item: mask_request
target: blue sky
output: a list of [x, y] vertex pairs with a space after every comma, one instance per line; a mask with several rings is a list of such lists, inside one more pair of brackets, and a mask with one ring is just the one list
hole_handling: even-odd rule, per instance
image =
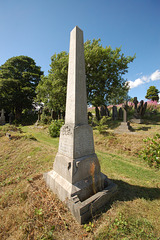
[[84, 42], [88, 39], [92, 40], [100, 38], [103, 46], [110, 46], [114, 49], [121, 46], [125, 56], [133, 56], [136, 52], [136, 58], [133, 63], [129, 64], [128, 72], [124, 77], [129, 81], [131, 88], [128, 94], [132, 97], [137, 96], [139, 101], [145, 98], [146, 93], [149, 86], [154, 85], [160, 90], [160, 0], [71, 0], [0, 0], [0, 65], [4, 63], [8, 59], [14, 56], [25, 55], [35, 59], [36, 65], [40, 65], [46, 76], [50, 67], [51, 57], [54, 53], [58, 53], [62, 51], [69, 51], [69, 43], [70, 31], [77, 25], [84, 31]]

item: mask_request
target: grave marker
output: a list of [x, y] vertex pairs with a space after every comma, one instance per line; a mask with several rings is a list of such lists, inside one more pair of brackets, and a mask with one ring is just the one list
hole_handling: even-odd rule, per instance
[[93, 134], [92, 128], [88, 125], [87, 110], [86, 84], [85, 73], [84, 49], [83, 40], [83, 32], [77, 26], [71, 31], [70, 38], [69, 65], [68, 72], [67, 92], [66, 109], [65, 123], [61, 129], [60, 133], [59, 148], [54, 163], [52, 171], [44, 174], [45, 181], [50, 189], [57, 194], [60, 200], [65, 201], [68, 207], [79, 223], [84, 223], [97, 210], [105, 204], [116, 191], [116, 185], [110, 182], [106, 176], [100, 172], [100, 167], [98, 159], [94, 149]]

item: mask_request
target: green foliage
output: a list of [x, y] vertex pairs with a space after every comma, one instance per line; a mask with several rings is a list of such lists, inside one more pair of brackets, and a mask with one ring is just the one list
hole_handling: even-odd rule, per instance
[[36, 207], [35, 211], [35, 215], [41, 216], [42, 214], [43, 216], [43, 210], [41, 209], [37, 209]]
[[88, 232], [92, 232], [94, 225], [92, 222], [89, 222], [89, 224], [84, 224], [84, 229]]
[[122, 76], [126, 73], [128, 68], [128, 64], [134, 60], [135, 56], [131, 57], [125, 57], [123, 53], [121, 53], [121, 48], [117, 48], [113, 51], [110, 46], [104, 48], [100, 43], [100, 39], [93, 39], [92, 43], [90, 40], [85, 42], [84, 47], [85, 54], [86, 74], [87, 90], [88, 96], [88, 100], [91, 104], [95, 106], [99, 106], [110, 102], [111, 96], [117, 96], [117, 91], [119, 94], [119, 98], [122, 94], [123, 97], [127, 93], [129, 88]]
[[48, 128], [49, 129], [49, 133], [51, 137], [59, 137], [60, 133], [60, 129], [64, 123], [64, 121], [62, 120], [56, 120], [52, 121], [52, 122]]
[[[85, 42], [84, 47], [85, 60], [86, 78], [88, 101], [91, 105], [97, 106], [104, 105], [110, 101], [111, 97], [118, 99], [117, 102], [127, 97], [127, 93], [129, 88], [126, 82], [123, 78], [123, 76], [126, 72], [127, 74], [128, 64], [134, 60], [135, 56], [131, 57], [129, 56], [125, 57], [123, 53], [121, 53], [121, 48], [117, 48], [113, 50], [109, 47], [103, 47], [100, 43], [100, 39], [91, 41], [89, 40]], [[65, 110], [66, 93], [67, 83], [68, 61], [68, 54], [65, 52], [61, 52], [61, 53], [53, 55], [51, 59], [51, 69], [48, 76], [42, 78], [37, 88], [37, 101], [45, 103], [50, 109], [63, 111]]]
[[148, 136], [148, 138], [143, 140], [146, 144], [147, 142], [147, 146], [142, 150], [140, 155], [144, 160], [148, 162], [149, 166], [152, 166], [156, 168], [160, 168], [160, 134], [156, 134], [153, 138], [149, 138]]
[[154, 86], [150, 86], [148, 90], [147, 89], [147, 93], [145, 97], [147, 99], [149, 99], [153, 101], [158, 101], [159, 99], [158, 93], [159, 93], [158, 89]]
[[42, 124], [50, 124], [52, 120], [51, 116], [47, 115], [43, 112], [41, 115], [41, 120], [40, 120]]
[[37, 140], [33, 135], [33, 134], [24, 133], [23, 136], [24, 139], [29, 139], [30, 140], [37, 141]]
[[7, 111], [14, 111], [16, 120], [18, 120], [21, 118], [21, 114], [24, 108], [25, 109], [30, 109], [32, 106], [33, 100], [36, 95], [35, 93], [35, 89], [38, 84], [40, 80], [41, 75], [43, 75], [43, 73], [40, 69], [40, 67], [36, 65], [35, 61], [31, 58], [26, 56], [20, 56], [16, 57], [13, 57], [9, 59], [2, 65], [0, 67], [0, 108], [4, 108]]
[[99, 120], [96, 119], [98, 118], [94, 118], [93, 122], [96, 124], [96, 127], [99, 132], [100, 133], [104, 132], [103, 131], [107, 126], [107, 121], [108, 117], [104, 116]]
[[114, 221], [110, 224], [108, 228], [103, 229], [99, 235], [97, 239], [97, 240], [108, 239], [133, 239], [137, 239], [141, 240], [152, 239], [156, 240], [157, 239], [154, 233], [153, 228], [153, 227], [150, 222], [142, 218], [126, 217], [121, 213], [119, 213], [118, 217], [115, 218]]
[[68, 55], [66, 52], [62, 52], [58, 54], [54, 54], [51, 58], [51, 64], [50, 66], [51, 68], [48, 76], [42, 77], [42, 78], [36, 90], [37, 94], [37, 101], [41, 102], [41, 101], [50, 109], [57, 112], [58, 111], [64, 111], [65, 109], [66, 94], [67, 82], [68, 62]]

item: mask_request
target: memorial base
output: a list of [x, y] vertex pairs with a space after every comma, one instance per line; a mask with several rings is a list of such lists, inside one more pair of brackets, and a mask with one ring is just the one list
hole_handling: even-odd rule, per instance
[[129, 121], [133, 123], [142, 124], [144, 121], [145, 120], [141, 119], [134, 118]]
[[126, 133], [130, 132], [130, 123], [128, 122], [121, 122], [121, 125], [113, 132], [118, 133]]
[[[101, 173], [101, 178], [103, 179], [104, 183], [104, 188], [100, 191], [96, 193], [95, 194], [93, 188], [94, 190], [93, 180], [91, 177], [87, 179], [81, 181], [74, 184], [69, 183], [68, 181], [58, 174], [53, 170], [49, 172], [44, 174], [44, 178], [48, 187], [56, 194], [57, 194], [58, 198], [65, 203], [71, 212], [74, 217], [76, 218], [77, 222], [81, 224], [85, 223], [88, 219], [94, 216], [97, 211], [104, 207], [109, 200], [116, 194], [117, 190], [117, 185], [111, 182], [105, 175]], [[81, 197], [85, 196], [85, 198]], [[88, 197], [87, 199], [86, 197], [87, 195]], [[95, 184], [96, 186], [96, 181]]]

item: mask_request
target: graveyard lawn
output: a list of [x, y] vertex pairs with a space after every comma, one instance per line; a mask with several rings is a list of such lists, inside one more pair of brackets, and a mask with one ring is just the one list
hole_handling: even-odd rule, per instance
[[1, 196], [0, 221], [1, 228], [0, 233], [0, 239], [16, 240], [21, 239], [44, 239], [131, 239], [158, 239], [160, 235], [160, 171], [154, 169], [149, 167], [146, 162], [139, 158], [138, 154], [145, 144], [141, 139], [160, 133], [159, 122], [148, 122], [142, 125], [130, 124], [134, 130], [133, 134], [115, 134], [114, 129], [118, 122], [115, 122], [115, 126], [111, 123], [101, 135], [94, 129], [94, 135], [95, 147], [101, 166], [101, 171], [107, 175], [112, 181], [118, 185], [118, 193], [110, 202], [107, 206], [85, 225], [79, 225], [71, 214], [64, 205], [51, 191], [47, 189], [43, 177], [43, 173], [52, 169], [55, 156], [58, 149], [58, 138], [51, 138], [48, 134], [47, 128], [41, 128], [30, 126], [20, 128], [5, 126], [0, 128], [0, 176], [1, 188], [0, 192]]

